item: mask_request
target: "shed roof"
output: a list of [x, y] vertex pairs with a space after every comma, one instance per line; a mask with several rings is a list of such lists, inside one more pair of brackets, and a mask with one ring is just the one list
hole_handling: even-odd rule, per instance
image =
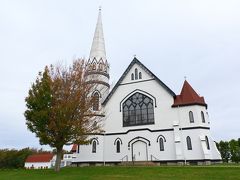
[[46, 154], [36, 154], [28, 156], [25, 162], [50, 162], [52, 159], [54, 155], [55, 154], [48, 153], [44, 153]]

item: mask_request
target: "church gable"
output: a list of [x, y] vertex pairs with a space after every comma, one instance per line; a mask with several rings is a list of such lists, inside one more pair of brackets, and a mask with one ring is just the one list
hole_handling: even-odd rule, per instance
[[118, 81], [103, 103], [103, 105], [105, 105], [115, 92], [117, 89], [119, 85], [136, 83], [141, 82], [147, 81], [154, 80], [159, 84], [173, 97], [175, 97], [176, 96], [174, 92], [169, 88], [158, 78], [146, 67], [136, 58], [134, 58], [128, 67]]
[[146, 81], [155, 79], [151, 76], [151, 74], [146, 71], [142, 66], [139, 65], [141, 64], [136, 63], [132, 65], [130, 69], [129, 69], [127, 73], [120, 84], [124, 84], [135, 83], [142, 81]]

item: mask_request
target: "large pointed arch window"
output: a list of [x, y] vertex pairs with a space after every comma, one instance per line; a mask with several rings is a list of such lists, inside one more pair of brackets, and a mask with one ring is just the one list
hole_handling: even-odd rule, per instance
[[149, 97], [145, 95], [138, 92], [128, 98], [123, 104], [123, 125], [124, 127], [128, 126], [143, 125], [150, 124], [154, 124], [154, 111], [153, 100]]
[[93, 111], [98, 111], [99, 109], [99, 99], [100, 97], [98, 92], [95, 92], [93, 95]]

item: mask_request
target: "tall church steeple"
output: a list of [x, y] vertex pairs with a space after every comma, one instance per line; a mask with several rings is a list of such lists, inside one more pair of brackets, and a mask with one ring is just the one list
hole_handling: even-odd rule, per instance
[[90, 61], [94, 59], [95, 57], [98, 62], [101, 58], [105, 63], [106, 59], [105, 43], [104, 39], [102, 23], [101, 10], [101, 8], [99, 8], [99, 11], [97, 23], [95, 31], [94, 36], [90, 53], [89, 61], [90, 59]]
[[97, 92], [101, 102], [102, 101], [103, 101], [107, 95], [108, 95], [110, 86], [109, 83], [109, 65], [107, 61], [105, 48], [105, 44], [103, 32], [102, 21], [101, 12], [101, 8], [99, 8], [99, 10], [97, 22], [94, 35], [92, 44], [89, 57], [87, 64], [87, 75], [90, 81], [92, 81], [97, 84], [96, 92]]

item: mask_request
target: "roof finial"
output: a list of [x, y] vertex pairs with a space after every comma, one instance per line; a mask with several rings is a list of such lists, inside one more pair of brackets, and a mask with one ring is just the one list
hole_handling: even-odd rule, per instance
[[136, 58], [136, 54], [134, 54], [134, 58]]
[[103, 10], [102, 9], [101, 5], [100, 7], [99, 5], [99, 11]]
[[184, 76], [184, 79], [187, 80], [187, 76]]

